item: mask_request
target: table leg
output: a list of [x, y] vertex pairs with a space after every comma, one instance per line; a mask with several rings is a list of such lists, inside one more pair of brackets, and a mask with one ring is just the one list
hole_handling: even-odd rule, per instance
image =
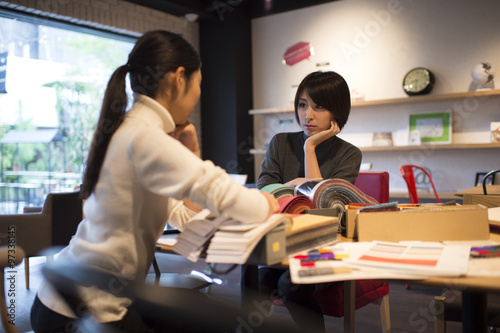
[[355, 280], [344, 281], [344, 333], [354, 333], [355, 305]]
[[470, 333], [487, 332], [487, 294], [484, 292], [464, 290], [462, 292], [462, 331], [465, 333]]

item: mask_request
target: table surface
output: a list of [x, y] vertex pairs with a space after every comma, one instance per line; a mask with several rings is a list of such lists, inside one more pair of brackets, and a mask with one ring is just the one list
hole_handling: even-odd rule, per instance
[[[483, 311], [486, 309], [486, 292], [493, 291], [500, 291], [500, 279], [497, 277], [471, 277], [464, 276], [455, 278], [443, 277], [431, 277], [420, 280], [416, 280], [406, 281], [415, 284], [419, 284], [433, 286], [444, 287], [452, 289], [459, 289], [463, 291], [463, 311], [462, 316], [463, 324], [463, 332], [476, 332], [477, 327], [483, 327], [485, 332], [487, 326]], [[344, 281], [345, 285], [344, 310], [344, 333], [355, 333], [355, 306], [354, 304], [355, 292], [354, 280]], [[248, 301], [252, 299], [252, 291], [254, 291], [258, 283], [256, 274], [257, 266], [253, 265], [242, 265], [241, 289], [242, 304], [243, 310], [249, 304]], [[490, 232], [490, 240], [500, 242], [500, 233], [496, 229]], [[174, 253], [171, 246], [157, 246], [158, 250], [170, 253]], [[341, 242], [351, 242], [356, 241], [341, 236]], [[288, 267], [288, 260], [284, 260], [280, 265]], [[475, 308], [478, 311], [468, 311]], [[171, 237], [177, 235], [168, 235]]]
[[[434, 286], [446, 286], [446, 287], [459, 289], [472, 288], [480, 290], [496, 291], [500, 291], [500, 277], [473, 277], [463, 276], [461, 277], [430, 277], [420, 280], [415, 280], [407, 281], [416, 284], [420, 284]], [[157, 250], [162, 252], [175, 253], [172, 248], [172, 246], [164, 245], [157, 245]], [[493, 230], [490, 234], [490, 240], [500, 242], [500, 233]], [[354, 240], [340, 235], [341, 242], [353, 242]], [[288, 267], [288, 261], [287, 259], [277, 265], [284, 267]], [[168, 235], [169, 239], [178, 235]]]
[[[498, 276], [494, 277], [476, 277], [465, 276], [461, 277], [457, 277], [453, 278], [447, 277], [429, 277], [423, 280], [412, 280], [411, 283], [423, 284], [433, 286], [444, 286], [448, 288], [463, 289], [469, 289], [489, 291], [500, 291], [500, 279]], [[490, 240], [497, 242], [500, 242], [500, 234], [496, 231], [490, 231]]]

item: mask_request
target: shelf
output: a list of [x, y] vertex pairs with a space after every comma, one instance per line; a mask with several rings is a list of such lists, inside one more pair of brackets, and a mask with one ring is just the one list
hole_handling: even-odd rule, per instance
[[[434, 102], [439, 101], [470, 98], [475, 97], [500, 96], [500, 88], [495, 90], [487, 90], [458, 93], [454, 93], [435, 95], [428, 95], [407, 97], [401, 98], [378, 100], [355, 102], [351, 104], [351, 108], [383, 105], [392, 105], [414, 103]], [[292, 106], [288, 107], [276, 108], [251, 109], [249, 112], [250, 115], [265, 114], [282, 113], [295, 112]]]
[[253, 109], [249, 110], [249, 114], [251, 115], [266, 114], [281, 113], [285, 113], [294, 112], [293, 106], [288, 108], [273, 108], [257, 109]]
[[[438, 150], [461, 149], [481, 149], [500, 148], [500, 143], [477, 143], [471, 144], [462, 143], [458, 144], [443, 144], [425, 145], [403, 146], [394, 146], [372, 147], [357, 147], [363, 152], [373, 152], [396, 151], [421, 150]], [[257, 148], [253, 149], [250, 149], [250, 154], [265, 154], [266, 150], [265, 148]]]
[[454, 93], [434, 95], [429, 95], [415, 96], [400, 98], [380, 100], [365, 101], [352, 103], [351, 107], [377, 106], [375, 105], [391, 105], [413, 103], [434, 102], [439, 101], [459, 99], [463, 99], [475, 97], [500, 96], [500, 88], [495, 90], [489, 90], [475, 91], [459, 93]]
[[472, 144], [460, 143], [455, 144], [443, 144], [425, 145], [403, 146], [395, 146], [373, 147], [357, 147], [363, 152], [401, 151], [413, 150], [417, 149], [422, 150], [439, 150], [462, 149], [477, 149], [500, 148], [500, 143], [476, 143]]

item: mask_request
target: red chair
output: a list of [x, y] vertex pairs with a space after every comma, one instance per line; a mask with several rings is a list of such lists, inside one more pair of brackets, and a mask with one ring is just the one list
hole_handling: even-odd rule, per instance
[[428, 178], [434, 192], [437, 202], [437, 203], [441, 203], [437, 192], [431, 176], [428, 171], [424, 168], [413, 164], [405, 164], [400, 167], [400, 172], [406, 182], [408, 188], [410, 201], [412, 203], [419, 203], [417, 192], [414, 172], [413, 168], [421, 170], [424, 174]]
[[[339, 318], [344, 316], [344, 331], [354, 331], [354, 314], [351, 313], [352, 309], [345, 309], [345, 299], [349, 294], [349, 288], [354, 288], [354, 311], [371, 303], [378, 303], [380, 309], [382, 332], [391, 332], [390, 323], [389, 300], [389, 283], [372, 280], [355, 280], [335, 283], [331, 286], [315, 294], [315, 297], [322, 310], [323, 314]], [[355, 182], [355, 186], [381, 203], [389, 202], [389, 172], [360, 172]], [[283, 306], [281, 299], [277, 299], [273, 304]]]
[[[437, 202], [437, 203], [441, 203], [430, 173], [424, 168], [413, 164], [403, 164], [400, 168], [400, 172], [407, 185], [409, 193], [410, 203], [415, 204], [420, 203], [418, 198], [415, 179], [414, 168], [421, 170], [428, 179], [433, 189]], [[405, 288], [409, 289], [411, 284], [407, 283]]]
[[385, 203], [389, 202], [389, 172], [359, 172], [358, 176], [355, 181], [354, 185], [361, 190], [366, 194], [373, 197], [375, 199], [380, 203]]

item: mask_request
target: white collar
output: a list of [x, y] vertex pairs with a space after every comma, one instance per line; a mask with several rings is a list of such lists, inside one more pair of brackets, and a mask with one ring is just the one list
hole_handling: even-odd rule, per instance
[[144, 109], [140, 106], [142, 106], [154, 112], [148, 114], [143, 111], [145, 110], [140, 110], [140, 118], [146, 119], [152, 123], [163, 128], [166, 133], [172, 133], [175, 129], [175, 123], [169, 111], [165, 108], [159, 103], [155, 100], [145, 95], [134, 93], [134, 105], [129, 113], [135, 114], [134, 109]]

